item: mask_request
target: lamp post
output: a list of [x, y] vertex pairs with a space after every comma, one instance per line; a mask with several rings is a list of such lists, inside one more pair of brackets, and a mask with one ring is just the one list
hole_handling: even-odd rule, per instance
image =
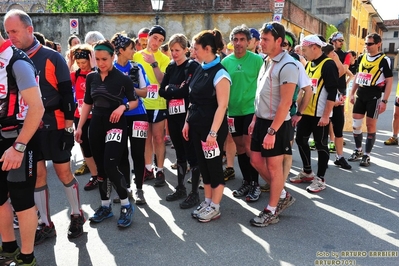
[[159, 15], [159, 10], [160, 12], [163, 8], [164, 0], [151, 0], [151, 4], [152, 8], [156, 13], [155, 19], [156, 23], [156, 25], [158, 25]]

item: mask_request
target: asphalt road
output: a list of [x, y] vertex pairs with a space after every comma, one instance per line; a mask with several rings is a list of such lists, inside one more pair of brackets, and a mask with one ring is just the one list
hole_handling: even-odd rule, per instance
[[[351, 163], [353, 167], [350, 171], [338, 168], [333, 163], [334, 155], [330, 156], [329, 167], [326, 174], [327, 189], [317, 194], [310, 194], [304, 190], [307, 184], [286, 184], [287, 189], [298, 200], [282, 214], [279, 223], [263, 228], [252, 227], [248, 222], [268, 203], [268, 193], [263, 193], [258, 202], [248, 204], [242, 199], [232, 197], [232, 190], [240, 186], [242, 177], [236, 160], [236, 179], [227, 182], [221, 206], [222, 215], [220, 219], [206, 224], [200, 223], [190, 216], [191, 210], [183, 210], [178, 207], [178, 202], [168, 202], [164, 199], [177, 183], [176, 172], [169, 167], [174, 161], [174, 151], [168, 147], [165, 171], [168, 185], [161, 188], [154, 188], [151, 182], [144, 185], [145, 196], [148, 204], [140, 207], [136, 206], [132, 227], [122, 230], [117, 228], [116, 223], [119, 212], [119, 204], [113, 204], [114, 217], [99, 224], [85, 223], [83, 236], [70, 242], [67, 237], [67, 230], [69, 223], [69, 206], [61, 184], [49, 164], [50, 207], [53, 220], [57, 230], [57, 236], [36, 247], [35, 252], [39, 265], [58, 265], [62, 266], [81, 265], [215, 265], [331, 265], [399, 265], [399, 146], [384, 146], [383, 141], [390, 137], [394, 97], [398, 80], [395, 72], [395, 82], [386, 113], [381, 114], [378, 124], [377, 140], [373, 150], [370, 167], [361, 167], [356, 163]], [[89, 178], [88, 174], [77, 177], [81, 185], [81, 196], [82, 208], [88, 218], [101, 203], [97, 190], [87, 192], [82, 189]], [[345, 158], [350, 155], [354, 147], [352, 132], [345, 132]], [[294, 159], [291, 176], [296, 175], [301, 168], [301, 162], [296, 145], [294, 145]], [[72, 165], [74, 171], [82, 161], [75, 144]], [[312, 151], [312, 165], [317, 169], [317, 153]]]

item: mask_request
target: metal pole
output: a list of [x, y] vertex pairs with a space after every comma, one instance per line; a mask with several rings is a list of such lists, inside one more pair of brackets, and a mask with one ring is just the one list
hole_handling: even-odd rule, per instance
[[155, 18], [156, 22], [156, 25], [158, 25], [159, 17], [158, 12], [157, 10]]

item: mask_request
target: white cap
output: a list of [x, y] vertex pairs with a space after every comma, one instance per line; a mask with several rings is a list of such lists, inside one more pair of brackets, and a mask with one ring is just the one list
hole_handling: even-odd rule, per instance
[[302, 40], [301, 45], [302, 46], [309, 46], [315, 44], [321, 47], [324, 47], [328, 44], [320, 40], [320, 38], [316, 35], [308, 35]]

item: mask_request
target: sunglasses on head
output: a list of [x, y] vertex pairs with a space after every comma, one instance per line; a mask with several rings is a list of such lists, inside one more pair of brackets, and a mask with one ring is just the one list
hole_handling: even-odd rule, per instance
[[377, 43], [365, 43], [365, 46], [371, 46]]
[[270, 31], [274, 30], [273, 31], [276, 33], [277, 37], [279, 35], [275, 28], [274, 28], [272, 24], [267, 24], [265, 28]]

